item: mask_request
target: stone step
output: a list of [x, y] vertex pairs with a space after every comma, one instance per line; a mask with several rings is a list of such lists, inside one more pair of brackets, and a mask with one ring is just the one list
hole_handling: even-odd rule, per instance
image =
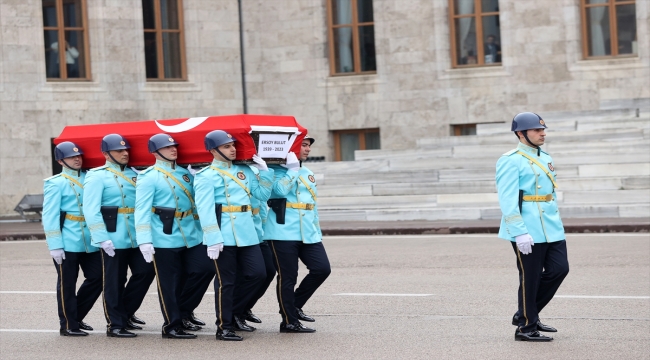
[[[635, 140], [648, 139], [650, 134], [650, 130], [646, 128], [641, 129], [613, 129], [573, 132], [556, 132], [549, 130], [547, 138], [547, 144], [551, 144], [555, 142], [576, 142], [582, 144], [586, 142], [593, 142], [597, 140], [605, 140], [612, 141], [628, 139]], [[470, 145], [507, 144], [512, 147], [516, 146], [517, 141], [515, 137], [512, 133], [505, 133], [496, 135], [482, 136], [477, 135], [471, 136], [451, 136], [431, 138], [422, 138], [417, 140], [416, 144], [418, 148], [428, 149], [442, 147], [447, 147], [463, 145]]]
[[[399, 159], [406, 161], [424, 158], [461, 158], [474, 157], [478, 154], [483, 157], [488, 156], [492, 156], [497, 157], [506, 152], [514, 148], [516, 144], [511, 145], [497, 144], [489, 144], [485, 145], [460, 145], [446, 148], [426, 149], [390, 150], [359, 150], [355, 151], [355, 161], [376, 160], [388, 160]], [[640, 153], [646, 152], [650, 152], [650, 140], [641, 139], [629, 141], [624, 139], [619, 141], [602, 141], [595, 143], [587, 143], [579, 145], [572, 143], [553, 143], [542, 146], [542, 149], [550, 154], [554, 157], [558, 155], [569, 154], [583, 154], [587, 151], [593, 154], [614, 153], [624, 153], [632, 151], [631, 148]]]
[[[469, 193], [487, 193], [496, 191], [495, 180], [491, 180], [443, 182], [432, 181], [379, 183], [359, 185], [348, 185], [344, 183], [340, 185], [318, 185], [319, 197], [356, 196], [387, 196], [410, 195], [427, 195]], [[650, 189], [650, 179], [646, 177], [631, 177], [623, 178], [619, 177], [605, 178], [601, 177], [584, 179], [574, 178], [563, 178], [560, 186], [562, 190], [567, 191], [573, 190], [578, 191], [624, 190], [633, 190]]]
[[[424, 194], [410, 195], [345, 196], [329, 197], [319, 196], [318, 206], [319, 210], [346, 209], [407, 208], [442, 207], [460, 207], [475, 206], [480, 203], [489, 206], [498, 205], [498, 196], [497, 191], [485, 193]], [[564, 205], [609, 204], [626, 204], [649, 203], [650, 199], [650, 189], [643, 189], [639, 190], [610, 190], [588, 191], [557, 191], [556, 196], [558, 203]]]
[[[430, 221], [445, 220], [501, 219], [501, 212], [497, 206], [492, 207], [442, 208], [411, 208], [380, 210], [376, 209], [364, 210], [319, 210], [320, 221], [393, 221], [426, 220]], [[559, 206], [559, 210], [563, 218], [600, 218], [623, 217], [628, 218], [635, 217], [646, 218], [650, 217], [650, 204], [613, 205], [567, 205]]]
[[[632, 116], [620, 117], [622, 116], [606, 116], [585, 118], [581, 117], [566, 119], [557, 119], [547, 118], [546, 123], [548, 127], [549, 131], [567, 132], [576, 131], [604, 129], [641, 128], [647, 127], [650, 116], [642, 113], [640, 117]], [[494, 123], [477, 124], [476, 129], [477, 135], [491, 135], [509, 133], [511, 128], [511, 122]]]
[[[471, 169], [481, 167], [487, 164], [496, 164], [498, 158], [492, 156], [488, 157], [480, 157], [463, 159], [461, 160], [453, 158], [425, 158], [410, 162], [406, 162], [398, 160], [389, 160], [389, 167], [391, 171], [423, 169]], [[623, 164], [628, 163], [650, 162], [650, 152], [646, 154], [638, 153], [632, 151], [627, 153], [596, 155], [587, 154], [583, 155], [575, 154], [554, 156], [553, 161], [554, 165], [560, 172], [563, 167], [570, 165], [614, 164], [613, 163]]]

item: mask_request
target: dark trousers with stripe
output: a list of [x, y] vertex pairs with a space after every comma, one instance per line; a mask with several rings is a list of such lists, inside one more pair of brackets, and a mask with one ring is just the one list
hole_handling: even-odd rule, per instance
[[[57, 271], [57, 297], [58, 311], [61, 329], [79, 329], [79, 322], [82, 321], [91, 309], [101, 294], [102, 290], [102, 273], [101, 256], [99, 252], [88, 253], [74, 252], [69, 252], [65, 251], [65, 259], [60, 265], [53, 261]], [[76, 290], [77, 279], [79, 272], [80, 267], [85, 279], [77, 292]]]
[[215, 269], [212, 261], [207, 255], [207, 245], [197, 245], [192, 252], [193, 265], [186, 268], [186, 270], [182, 275], [181, 280], [183, 284], [183, 288], [181, 292], [180, 300], [181, 319], [188, 318], [200, 304], [215, 275]]
[[[103, 296], [104, 314], [107, 319], [107, 329], [118, 329], [125, 328], [126, 322], [135, 312], [140, 306], [155, 276], [153, 264], [145, 262], [141, 252], [138, 248], [131, 248], [129, 249], [116, 249], [113, 257], [108, 256], [102, 248], [101, 252], [103, 271]], [[127, 284], [127, 272], [130, 267], [132, 275]]]
[[[260, 298], [263, 296], [275, 277], [276, 272], [275, 263], [273, 259], [273, 254], [270, 247], [266, 241], [259, 244], [260, 249], [263, 258], [266, 271], [266, 277], [257, 290], [244, 307], [244, 312], [252, 309]], [[242, 302], [242, 298], [247, 295], [242, 290], [241, 285], [244, 281], [245, 277], [241, 266], [238, 267], [234, 298], [235, 303], [239, 303]]]
[[512, 246], [516, 254], [520, 284], [518, 292], [519, 320], [519, 329], [523, 332], [528, 332], [536, 330], [540, 312], [550, 302], [569, 271], [566, 240], [556, 242], [546, 243], [536, 243], [532, 248], [532, 253], [525, 255], [518, 250], [516, 243], [512, 241]]
[[182, 324], [182, 314], [188, 311], [188, 308], [197, 302], [197, 297], [199, 303], [205, 292], [200, 292], [201, 287], [207, 289], [204, 283], [208, 281], [208, 285], [215, 273], [207, 254], [205, 245], [198, 245], [191, 248], [156, 248], [153, 263], [157, 278], [157, 287], [162, 314], [165, 321], [161, 332], [166, 333], [170, 330], [181, 328]]
[[[224, 246], [223, 250], [220, 254], [218, 259], [213, 261], [217, 273], [214, 281], [215, 297], [215, 310], [217, 317], [216, 324], [220, 330], [229, 329], [233, 329], [233, 315], [241, 315], [247, 310], [246, 307], [254, 296], [266, 277], [266, 272], [263, 257], [259, 245], [242, 247], [230, 246]], [[238, 286], [240, 296], [235, 302], [235, 285], [237, 277], [238, 268], [241, 269], [243, 279]]]
[[[310, 298], [331, 273], [331, 268], [323, 243], [305, 244], [300, 241], [284, 241], [272, 240], [270, 243], [278, 273], [276, 290], [281, 314], [284, 322], [288, 324], [298, 322], [296, 308], [302, 308]], [[298, 259], [305, 264], [309, 271], [296, 290], [295, 288], [298, 275]]]

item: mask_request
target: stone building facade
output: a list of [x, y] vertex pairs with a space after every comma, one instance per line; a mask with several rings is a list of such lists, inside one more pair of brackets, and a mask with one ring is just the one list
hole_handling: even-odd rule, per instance
[[[583, 60], [580, 0], [498, 0], [502, 66], [456, 68], [452, 66], [448, 0], [373, 0], [376, 75], [330, 76], [327, 0], [242, 0], [247, 105], [249, 113], [293, 115], [318, 139], [311, 154], [331, 160], [334, 155], [332, 131], [379, 127], [382, 149], [413, 148], [416, 138], [449, 135], [451, 124], [505, 122], [516, 112], [527, 110], [539, 112], [592, 110], [645, 105], [650, 98], [650, 1], [636, 0], [637, 56]], [[52, 174], [51, 141], [67, 125], [230, 114], [243, 112], [238, 12], [238, 1], [182, 0], [187, 81], [147, 81], [145, 76], [142, 0], [86, 0], [91, 80], [87, 81], [47, 81], [45, 71], [42, 0], [1, 0], [0, 13], [0, 214], [8, 214], [24, 194], [42, 192], [42, 179]]]

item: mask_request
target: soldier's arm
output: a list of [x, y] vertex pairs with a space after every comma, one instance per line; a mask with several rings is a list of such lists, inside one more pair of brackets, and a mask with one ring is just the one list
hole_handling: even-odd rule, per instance
[[281, 196], [285, 196], [290, 193], [295, 186], [299, 174], [298, 171], [290, 170], [283, 167], [274, 167], [275, 173], [275, 180], [272, 187], [273, 192]]
[[60, 226], [61, 196], [60, 190], [55, 181], [46, 181], [44, 184], [44, 196], [42, 216], [42, 223], [44, 230], [49, 251], [50, 250], [59, 249], [63, 249], [64, 247]]
[[220, 229], [218, 225], [215, 210], [215, 186], [215, 181], [211, 177], [208, 170], [197, 173], [194, 179], [194, 187], [197, 211], [198, 211], [200, 224], [203, 231], [203, 244], [209, 246], [224, 242]]
[[510, 236], [514, 237], [528, 233], [519, 209], [519, 170], [514, 160], [507, 156], [502, 156], [497, 163], [496, 170], [496, 183], [500, 207], [504, 217], [507, 230]]
[[152, 214], [151, 209], [153, 205], [156, 178], [155, 173], [145, 173], [143, 172], [138, 175], [136, 183], [136, 201], [134, 218], [135, 216], [136, 238], [138, 245], [149, 243], [153, 243], [151, 231], [151, 218]]
[[89, 171], [86, 175], [84, 182], [84, 192], [83, 196], [84, 212], [85, 219], [91, 234], [91, 244], [98, 247], [100, 243], [110, 239], [106, 230], [106, 227], [101, 214], [101, 204], [104, 188], [104, 184], [103, 180], [96, 171]]
[[265, 171], [261, 170], [258, 171], [260, 177], [259, 180], [252, 169], [248, 169], [247, 173], [251, 174], [251, 194], [256, 198], [263, 202], [265, 202], [269, 199], [271, 195], [274, 178], [274, 170], [269, 168], [269, 169]]

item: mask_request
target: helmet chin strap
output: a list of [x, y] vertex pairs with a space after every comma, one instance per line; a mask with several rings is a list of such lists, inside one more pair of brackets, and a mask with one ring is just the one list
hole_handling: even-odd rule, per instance
[[112, 155], [110, 151], [107, 152], [109, 156], [113, 161], [115, 163], [119, 165], [123, 172], [127, 164], [123, 164], [116, 160]]
[[521, 132], [524, 136], [524, 137], [530, 146], [537, 149], [537, 155], [540, 156], [540, 147], [532, 143], [530, 139], [528, 138], [527, 133], [528, 130], [525, 130]]
[[65, 166], [71, 170], [76, 171], [78, 176], [80, 176], [81, 169], [75, 169], [70, 166], [69, 165], [65, 160], [66, 159], [61, 159], [61, 161]]
[[213, 149], [216, 151], [217, 151], [217, 152], [221, 157], [227, 161], [232, 161], [229, 157], [225, 156], [218, 148], [218, 147]]
[[161, 157], [165, 160], [172, 163], [175, 163], [175, 161], [169, 159], [162, 155], [159, 151], [159, 150], [154, 151]]

